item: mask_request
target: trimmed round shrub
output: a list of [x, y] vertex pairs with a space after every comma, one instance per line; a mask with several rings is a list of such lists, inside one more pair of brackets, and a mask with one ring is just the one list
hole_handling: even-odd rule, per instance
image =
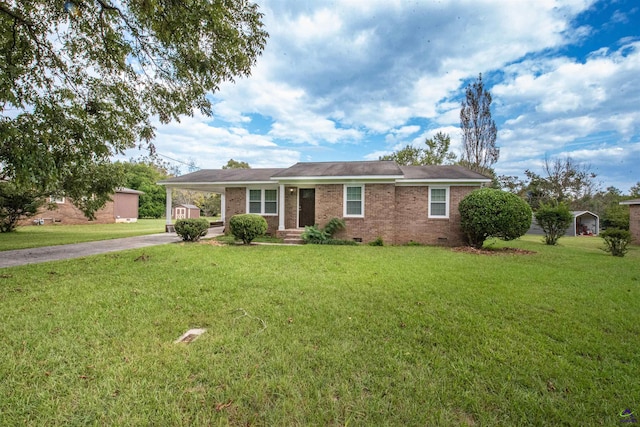
[[604, 239], [605, 247], [603, 250], [610, 253], [614, 256], [620, 257], [624, 257], [624, 256], [628, 250], [627, 247], [631, 240], [631, 233], [627, 230], [616, 228], [610, 228], [600, 233], [600, 237]]
[[495, 237], [505, 240], [513, 240], [525, 234], [530, 229], [532, 218], [532, 211], [528, 204], [517, 195], [492, 188], [482, 188], [467, 195], [459, 204], [459, 211], [461, 215], [461, 227], [469, 245], [475, 248], [481, 248], [485, 240], [491, 237]]
[[231, 217], [229, 222], [231, 234], [238, 240], [242, 240], [244, 244], [249, 244], [256, 238], [265, 234], [268, 226], [266, 221], [262, 216], [254, 214], [239, 214]]
[[185, 241], [189, 241], [193, 242], [198, 241], [207, 234], [209, 226], [209, 221], [203, 218], [194, 218], [190, 219], [181, 219], [177, 220], [174, 226], [177, 235], [181, 237]]
[[559, 238], [563, 236], [572, 223], [573, 217], [567, 205], [563, 203], [556, 204], [542, 204], [536, 212], [535, 217], [537, 223], [541, 227], [545, 234], [544, 242], [548, 245], [556, 245]]

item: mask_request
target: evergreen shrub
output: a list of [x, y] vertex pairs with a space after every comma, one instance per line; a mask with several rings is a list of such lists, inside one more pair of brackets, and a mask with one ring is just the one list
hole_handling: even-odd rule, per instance
[[174, 226], [177, 234], [185, 241], [195, 242], [198, 241], [207, 234], [209, 226], [209, 221], [203, 218], [193, 218], [189, 219], [181, 219], [177, 220]]
[[459, 204], [459, 211], [461, 215], [461, 228], [467, 239], [469, 245], [475, 248], [481, 248], [485, 240], [491, 237], [496, 237], [505, 240], [513, 240], [525, 234], [530, 229], [532, 218], [532, 211], [528, 204], [517, 195], [492, 188], [482, 188], [467, 195]]
[[266, 233], [268, 226], [267, 222], [262, 216], [254, 214], [240, 214], [232, 216], [229, 222], [231, 234], [238, 240], [242, 240], [243, 244], [250, 244], [254, 239], [263, 235]]

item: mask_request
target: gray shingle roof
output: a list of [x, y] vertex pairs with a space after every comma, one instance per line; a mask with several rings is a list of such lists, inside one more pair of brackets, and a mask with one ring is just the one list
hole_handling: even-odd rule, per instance
[[449, 165], [399, 166], [394, 161], [354, 161], [352, 162], [299, 162], [289, 168], [241, 169], [210, 169], [197, 171], [192, 173], [160, 181], [159, 184], [215, 184], [271, 182], [275, 183], [279, 180], [296, 179], [369, 178], [422, 181], [438, 180], [442, 181], [456, 180], [486, 181], [490, 178], [460, 166]]
[[303, 178], [323, 177], [321, 178], [334, 177], [369, 177], [373, 176], [380, 177], [402, 177], [402, 172], [397, 164], [392, 161], [353, 161], [349, 162], [300, 162], [287, 169], [273, 175], [274, 178], [292, 178], [297, 177]]
[[269, 182], [274, 174], [283, 170], [280, 168], [265, 168], [263, 169], [205, 169], [176, 177], [160, 181], [160, 183], [220, 183], [243, 182]]
[[423, 166], [400, 166], [405, 179], [410, 180], [432, 180], [436, 179], [441, 180], [485, 180], [490, 178], [460, 166], [454, 165], [425, 165]]

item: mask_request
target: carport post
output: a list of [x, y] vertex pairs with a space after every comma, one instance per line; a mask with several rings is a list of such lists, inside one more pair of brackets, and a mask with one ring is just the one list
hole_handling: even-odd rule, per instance
[[172, 223], [171, 213], [172, 199], [172, 189], [168, 187], [166, 187], [166, 225], [171, 225]]
[[221, 220], [223, 223], [224, 225], [226, 218], [226, 214], [225, 216], [226, 210], [226, 202], [225, 193], [221, 193], [221, 199], [220, 197], [221, 205]]

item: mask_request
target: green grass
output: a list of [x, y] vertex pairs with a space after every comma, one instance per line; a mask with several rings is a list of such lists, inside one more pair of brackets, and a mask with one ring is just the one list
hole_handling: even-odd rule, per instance
[[48, 246], [104, 240], [150, 234], [161, 233], [165, 231], [165, 219], [141, 219], [134, 223], [93, 224], [81, 225], [65, 225], [27, 226], [19, 227], [13, 232], [0, 234], [0, 251]]
[[[508, 246], [537, 251], [531, 255], [478, 255], [431, 247], [217, 246], [210, 244], [174, 244], [79, 259], [0, 270], [0, 355], [0, 425], [473, 425], [619, 425], [621, 410], [640, 412], [640, 248], [634, 246], [625, 258], [615, 258], [600, 250], [601, 239], [561, 238], [559, 247], [545, 247], [537, 236], [514, 242], [495, 242], [496, 247]], [[187, 328], [206, 327], [207, 332], [190, 345], [173, 343]]]

